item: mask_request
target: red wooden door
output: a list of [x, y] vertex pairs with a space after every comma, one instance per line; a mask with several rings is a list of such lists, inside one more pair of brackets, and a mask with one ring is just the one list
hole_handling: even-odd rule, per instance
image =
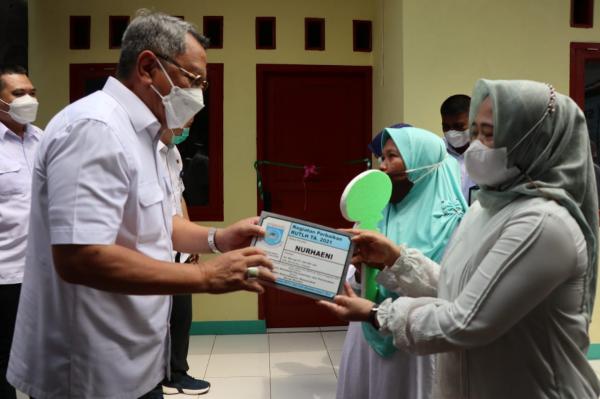
[[[350, 227], [342, 217], [339, 208], [339, 200], [345, 186], [354, 176], [367, 168], [365, 161], [370, 157], [367, 146], [371, 136], [372, 67], [285, 65], [257, 65], [257, 160], [264, 162], [258, 167], [262, 180], [264, 200], [259, 199], [259, 212], [263, 209], [333, 227]], [[314, 300], [275, 289], [268, 289], [266, 294], [260, 297], [260, 317], [265, 318], [268, 327], [301, 327], [339, 325], [344, 324], [316, 305]], [[306, 171], [314, 170], [315, 165], [317, 174], [311, 173], [305, 179]], [[284, 163], [290, 166], [268, 164], [267, 162]]]

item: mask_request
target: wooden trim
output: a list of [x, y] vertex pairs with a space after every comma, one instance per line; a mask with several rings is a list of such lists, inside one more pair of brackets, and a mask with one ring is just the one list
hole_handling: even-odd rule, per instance
[[[276, 49], [276, 17], [256, 17], [255, 26], [255, 43], [256, 49], [265, 49], [269, 50]], [[259, 34], [260, 30], [259, 27], [263, 23], [271, 23], [272, 27], [272, 44], [269, 46], [264, 46], [260, 44], [259, 38]]]
[[109, 49], [121, 49], [121, 43], [122, 35], [124, 31], [119, 33], [115, 31], [117, 29], [117, 25], [119, 25], [124, 22], [127, 27], [130, 21], [130, 16], [114, 16], [110, 15], [109, 18], [109, 35], [108, 39], [109, 45]]
[[[305, 18], [305, 50], [310, 50], [321, 51], [325, 50], [325, 18]], [[313, 24], [318, 24], [321, 31], [320, 39], [320, 43], [316, 46], [312, 47], [309, 44], [309, 25]]]
[[[223, 28], [224, 20], [223, 16], [203, 16], [203, 32], [204, 36], [208, 37], [211, 41], [209, 48], [214, 49], [222, 49], [224, 40], [223, 32]], [[220, 43], [218, 42], [215, 43], [214, 40], [216, 38], [211, 38], [207, 31], [207, 26], [212, 23], [217, 23], [219, 27], [219, 37]]]
[[[576, 28], [593, 28], [593, 18], [594, 0], [571, 0], [570, 13], [570, 26]], [[584, 21], [575, 21], [575, 14], [576, 2], [580, 3], [585, 2], [583, 6], [585, 10], [585, 17], [586, 17]]]
[[[353, 20], [353, 51], [358, 52], [372, 52], [372, 22], [369, 20]], [[368, 47], [358, 47], [358, 30], [361, 25], [363, 25], [368, 28]]]
[[188, 211], [191, 221], [224, 221], [223, 168], [223, 108], [224, 64], [220, 63], [212, 63], [208, 65], [209, 72], [208, 76], [209, 80], [213, 77], [213, 82], [221, 82], [221, 85], [214, 84], [210, 86], [205, 95], [209, 96], [208, 100], [210, 104], [209, 111], [209, 200], [207, 205], [201, 206], [189, 206]]
[[585, 93], [584, 89], [585, 81], [585, 64], [587, 60], [592, 59], [600, 60], [600, 43], [571, 42], [570, 45], [570, 72], [569, 83], [570, 87], [569, 92], [570, 97], [584, 110], [584, 103]]
[[90, 49], [91, 35], [91, 16], [88, 15], [84, 16], [69, 16], [69, 48], [73, 50], [77, 50]]

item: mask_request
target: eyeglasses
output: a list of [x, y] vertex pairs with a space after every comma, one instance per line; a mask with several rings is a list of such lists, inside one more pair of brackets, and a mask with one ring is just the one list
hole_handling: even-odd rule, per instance
[[194, 88], [199, 88], [204, 91], [209, 87], [209, 82], [200, 74], [196, 75], [188, 71], [171, 58], [159, 54], [155, 54], [160, 58], [170, 63], [179, 69], [183, 74], [190, 82], [190, 86]]

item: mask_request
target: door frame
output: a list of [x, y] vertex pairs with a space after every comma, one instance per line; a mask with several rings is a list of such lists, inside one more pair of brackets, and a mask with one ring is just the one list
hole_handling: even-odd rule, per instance
[[[210, 183], [208, 204], [188, 207], [189, 218], [193, 221], [224, 221], [223, 151], [224, 75], [224, 63], [209, 63], [207, 67], [209, 72], [209, 80], [212, 79], [211, 85], [206, 94], [211, 105], [208, 107], [209, 117], [209, 178]], [[78, 100], [85, 91], [84, 82], [86, 78], [103, 77], [109, 72], [114, 76], [117, 70], [117, 63], [73, 63], [69, 65], [70, 103]]]
[[[283, 74], [316, 73], [314, 74], [325, 73], [334, 74], [338, 76], [347, 74], [356, 75], [361, 73], [364, 77], [371, 90], [365, 90], [366, 99], [365, 103], [368, 108], [366, 111], [369, 116], [365, 121], [364, 129], [370, 140], [372, 128], [372, 66], [368, 65], [360, 66], [330, 65], [281, 64], [256, 64], [256, 85], [257, 129], [256, 134], [257, 156], [256, 160], [264, 160], [265, 152], [264, 148], [266, 141], [263, 133], [265, 129], [268, 119], [267, 115], [270, 110], [265, 106], [264, 101], [266, 94], [265, 87], [268, 77], [274, 74]], [[266, 311], [267, 303], [265, 295], [258, 295], [258, 317], [261, 321], [266, 319]], [[256, 195], [257, 201], [257, 214], [260, 214], [263, 209], [264, 205], [257, 187]]]
[[585, 62], [589, 60], [600, 60], [600, 42], [596, 43], [582, 42], [570, 42], [570, 68], [569, 91], [570, 96], [579, 106], [582, 110], [584, 109], [585, 91]]

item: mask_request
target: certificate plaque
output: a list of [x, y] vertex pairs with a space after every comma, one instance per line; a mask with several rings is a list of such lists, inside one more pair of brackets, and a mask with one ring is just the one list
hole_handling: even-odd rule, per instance
[[317, 299], [332, 300], [342, 289], [348, 267], [350, 263], [354, 247], [349, 233], [341, 232], [335, 229], [288, 217], [267, 212], [262, 212], [259, 223], [265, 230], [265, 238], [255, 238], [252, 244], [264, 251], [273, 263], [276, 282], [272, 285], [277, 288]]

